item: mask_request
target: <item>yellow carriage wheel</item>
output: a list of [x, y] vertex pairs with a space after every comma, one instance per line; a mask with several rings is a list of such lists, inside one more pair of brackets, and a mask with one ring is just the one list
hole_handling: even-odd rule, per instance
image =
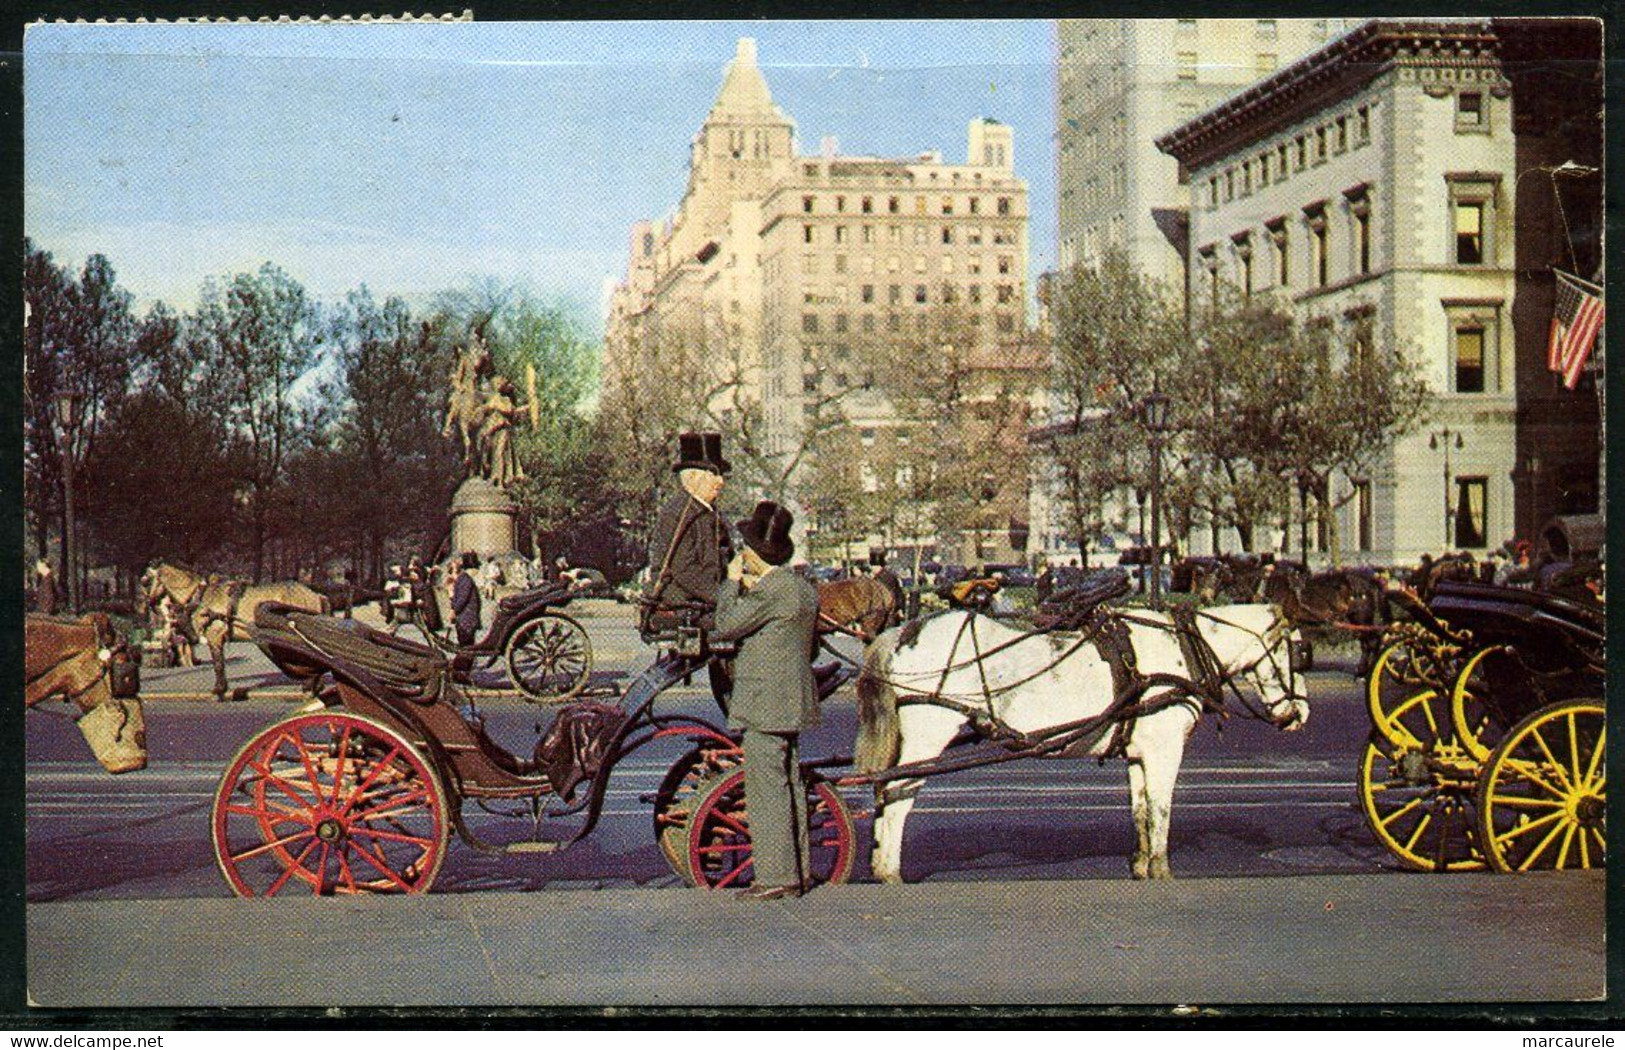
[[1421, 691], [1429, 688], [1430, 684], [1422, 672], [1426, 663], [1409, 640], [1400, 640], [1385, 647], [1378, 656], [1367, 677], [1366, 696], [1369, 717], [1374, 728], [1396, 745], [1404, 745], [1406, 737], [1401, 729], [1395, 736], [1396, 727], [1391, 725], [1396, 710]]
[[1433, 690], [1423, 691], [1398, 704], [1390, 715], [1387, 733], [1373, 731], [1359, 767], [1358, 788], [1363, 812], [1372, 835], [1402, 864], [1417, 871], [1471, 871], [1485, 867], [1474, 838], [1472, 780], [1463, 775], [1465, 754], [1448, 731], [1444, 700]]
[[1452, 686], [1450, 705], [1451, 724], [1457, 739], [1475, 761], [1482, 763], [1487, 761], [1497, 741], [1494, 731], [1496, 723], [1483, 699], [1485, 684], [1480, 680], [1475, 680], [1478, 669], [1485, 658], [1500, 651], [1499, 647], [1490, 647], [1475, 652], [1457, 675]]
[[1602, 702], [1591, 700], [1557, 702], [1537, 710], [1513, 727], [1491, 756], [1478, 789], [1479, 835], [1493, 869], [1500, 871], [1557, 870], [1600, 868], [1606, 864], [1606, 717]]

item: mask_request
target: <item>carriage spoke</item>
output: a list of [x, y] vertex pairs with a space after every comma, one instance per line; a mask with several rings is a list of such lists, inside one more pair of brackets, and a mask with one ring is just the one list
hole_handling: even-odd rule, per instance
[[346, 722], [337, 749], [337, 762], [333, 776], [333, 788], [328, 800], [329, 805], [336, 805], [342, 785], [352, 726]]
[[1566, 822], [1564, 836], [1559, 851], [1555, 867], [1558, 871], [1565, 869], [1569, 851], [1578, 829], [1577, 825], [1571, 822]]
[[1384, 817], [1380, 818], [1380, 823], [1385, 827], [1396, 821], [1399, 817], [1422, 804], [1422, 800], [1419, 798], [1408, 801], [1400, 808]]
[[410, 812], [415, 809], [424, 808], [421, 804], [427, 800], [427, 790], [419, 788], [406, 795], [387, 798], [376, 809], [365, 809], [350, 814], [352, 819], [358, 821], [378, 820]]
[[1496, 835], [1495, 839], [1498, 844], [1510, 844], [1513, 840], [1553, 822], [1564, 819], [1564, 812], [1558, 811], [1519, 825], [1503, 833]]
[[741, 834], [749, 836], [748, 818], [743, 815], [737, 819], [730, 813], [718, 808], [713, 814], [716, 819]]
[[1516, 773], [1519, 777], [1536, 785], [1551, 795], [1560, 798], [1565, 796], [1567, 792], [1551, 783], [1534, 770], [1541, 768], [1539, 764], [1531, 761], [1514, 759], [1509, 756], [1505, 763], [1507, 768]]
[[338, 864], [341, 876], [350, 893], [357, 893], [357, 886], [354, 874], [345, 857], [344, 852], [340, 851], [337, 857]]
[[239, 862], [247, 860], [272, 850], [280, 849], [292, 843], [308, 837], [314, 838], [314, 832], [310, 830], [304, 830], [278, 839], [266, 842], [242, 852], [232, 854], [232, 859]]
[[1419, 840], [1432, 819], [1432, 813], [1424, 812], [1405, 844], [1406, 851], [1410, 852], [1414, 850], [1416, 844]]
[[434, 840], [421, 836], [416, 836], [401, 832], [383, 830], [366, 827], [352, 825], [351, 830], [352, 834], [362, 834], [374, 839], [408, 843], [422, 847], [426, 852], [432, 845]]
[[1552, 828], [1536, 847], [1518, 866], [1519, 871], [1529, 871], [1536, 860], [1546, 849], [1563, 829], [1564, 825], [1560, 824]]
[[376, 856], [352, 840], [349, 846], [353, 851], [403, 891], [410, 892], [412, 887], [397, 873], [389, 868], [387, 859], [380, 854]]
[[738, 865], [734, 867], [721, 879], [714, 884], [716, 889], [726, 888], [742, 875], [745, 869], [752, 864], [752, 858], [748, 855]]
[[1556, 773], [1558, 779], [1563, 782], [1563, 788], [1572, 790], [1574, 785], [1568, 782], [1568, 774], [1562, 763], [1557, 760], [1542, 737], [1539, 726], [1530, 728], [1529, 736], [1537, 744], [1544, 755], [1550, 768]]
[[[1606, 732], [1605, 727], [1599, 734], [1585, 773], [1581, 779], [1584, 789], [1591, 789], [1598, 770], [1600, 760], [1606, 749], [1605, 738]], [[1597, 781], [1598, 788], [1601, 789], [1601, 781]]]
[[748, 854], [753, 846], [749, 841], [718, 844], [699, 847], [699, 853], [707, 855], [744, 852]]
[[341, 816], [347, 816], [355, 805], [365, 797], [367, 792], [382, 774], [385, 767], [401, 754], [399, 746], [393, 746], [384, 759], [374, 764], [364, 779], [349, 796], [344, 807], [339, 811]]
[[269, 897], [275, 895], [295, 873], [303, 872], [306, 876], [310, 874], [303, 866], [305, 860], [318, 843], [313, 839], [292, 863], [286, 866], [281, 875], [267, 888], [265, 896]]
[[252, 807], [228, 804], [223, 808], [230, 814], [264, 820], [271, 826], [291, 822], [309, 824], [311, 819], [307, 813], [303, 814], [288, 810], [272, 807], [268, 802], [259, 807]]

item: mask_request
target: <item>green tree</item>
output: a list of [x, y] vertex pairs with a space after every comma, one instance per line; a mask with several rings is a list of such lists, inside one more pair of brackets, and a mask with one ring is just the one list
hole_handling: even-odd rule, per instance
[[267, 262], [258, 271], [205, 282], [197, 312], [189, 320], [190, 344], [206, 374], [201, 383], [203, 393], [213, 402], [208, 409], [223, 419], [229, 435], [247, 525], [252, 577], [263, 578], [275, 493], [299, 433], [293, 385], [314, 365], [319, 336], [317, 315], [302, 286], [281, 269]]

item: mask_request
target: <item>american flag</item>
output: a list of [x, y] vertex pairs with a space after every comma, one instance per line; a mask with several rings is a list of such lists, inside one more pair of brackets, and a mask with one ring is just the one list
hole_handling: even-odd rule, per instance
[[1557, 278], [1557, 295], [1548, 344], [1548, 368], [1562, 375], [1566, 389], [1575, 389], [1603, 323], [1605, 312], [1599, 289], [1561, 271], [1554, 271]]

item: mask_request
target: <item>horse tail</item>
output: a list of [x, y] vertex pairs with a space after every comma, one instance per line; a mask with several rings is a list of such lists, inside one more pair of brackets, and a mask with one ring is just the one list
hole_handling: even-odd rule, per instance
[[900, 749], [900, 731], [898, 722], [896, 693], [888, 678], [897, 635], [889, 632], [882, 635], [868, 648], [863, 669], [856, 683], [859, 722], [854, 762], [858, 772], [873, 773], [895, 765]]

